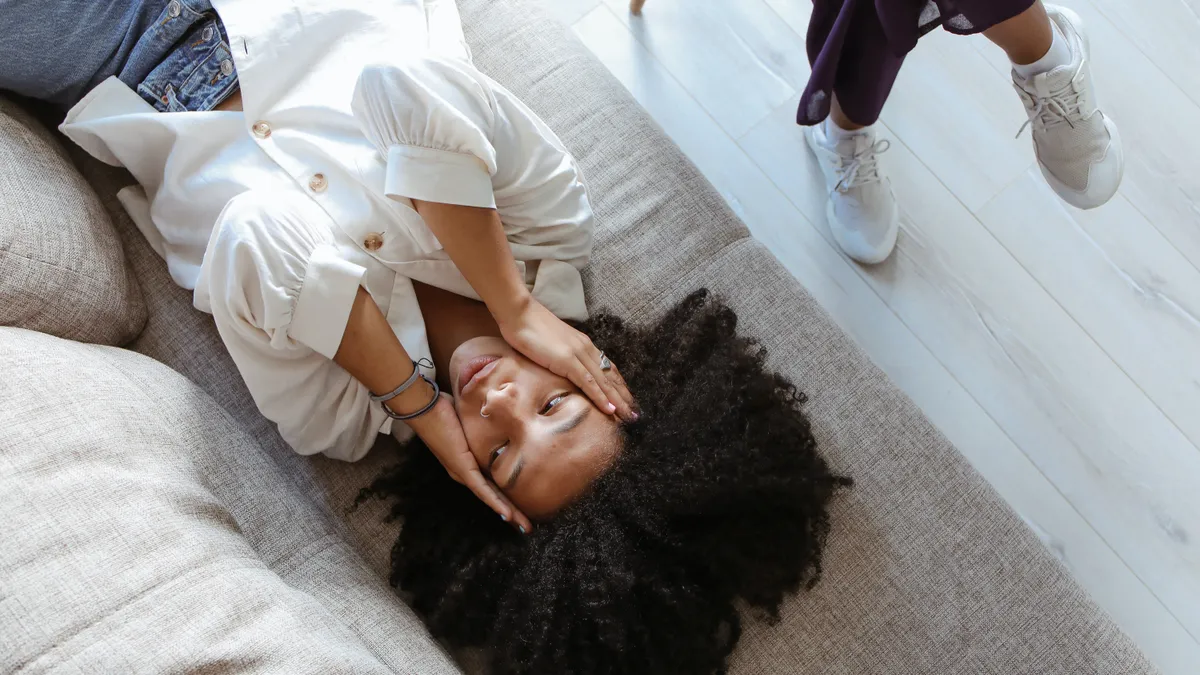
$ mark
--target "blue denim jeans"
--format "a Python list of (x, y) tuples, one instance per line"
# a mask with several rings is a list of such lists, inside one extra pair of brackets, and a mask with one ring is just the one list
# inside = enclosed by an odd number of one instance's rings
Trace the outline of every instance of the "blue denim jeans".
[(237, 76), (224, 28), (208, 0), (0, 0), (0, 88), (69, 108), (100, 82), (114, 75), (160, 111), (209, 111), (238, 88)]

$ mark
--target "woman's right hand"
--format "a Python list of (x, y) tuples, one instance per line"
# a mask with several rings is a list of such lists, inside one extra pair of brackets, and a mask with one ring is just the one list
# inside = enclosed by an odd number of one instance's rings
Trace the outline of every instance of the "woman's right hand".
[(483, 474), (470, 450), (450, 396), (443, 392), (434, 408), (407, 423), (433, 453), (454, 480), (464, 485), (505, 520), (524, 533), (532, 532), (532, 523), (503, 494), (496, 485)]

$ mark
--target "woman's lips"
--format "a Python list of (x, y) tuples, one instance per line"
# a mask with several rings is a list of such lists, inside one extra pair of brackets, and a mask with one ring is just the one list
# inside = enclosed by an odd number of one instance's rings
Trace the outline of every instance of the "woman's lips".
[(501, 359), (496, 356), (480, 356), (469, 360), (462, 368), (457, 381), (458, 396), (465, 394), (469, 388), (487, 376), (495, 368), (494, 364)]

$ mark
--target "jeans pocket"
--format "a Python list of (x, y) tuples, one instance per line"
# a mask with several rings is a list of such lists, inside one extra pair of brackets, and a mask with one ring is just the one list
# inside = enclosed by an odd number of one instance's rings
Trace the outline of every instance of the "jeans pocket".
[(230, 95), (237, 86), (237, 76), (230, 49), (224, 38), (219, 22), (209, 15), (205, 20), (195, 23), (158, 65), (150, 71), (138, 88), (139, 93), (162, 112), (204, 111), (212, 108)]

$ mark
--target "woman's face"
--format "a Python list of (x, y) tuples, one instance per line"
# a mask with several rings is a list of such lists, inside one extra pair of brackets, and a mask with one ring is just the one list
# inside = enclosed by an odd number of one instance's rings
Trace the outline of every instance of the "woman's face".
[(484, 473), (531, 519), (545, 519), (575, 499), (610, 465), (619, 450), (618, 419), (601, 411), (569, 381), (533, 363), (497, 337), (479, 337), (462, 344), (452, 355), (448, 369), (456, 407), (470, 450)]

